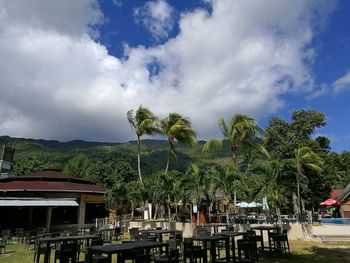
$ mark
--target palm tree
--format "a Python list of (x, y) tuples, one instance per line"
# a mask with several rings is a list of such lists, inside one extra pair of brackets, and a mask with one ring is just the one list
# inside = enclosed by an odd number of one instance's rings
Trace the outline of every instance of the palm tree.
[(171, 158), (176, 159), (175, 146), (175, 142), (180, 142), (185, 144), (194, 145), (196, 142), (196, 132), (192, 128), (191, 121), (187, 118), (177, 113), (170, 113), (168, 117), (164, 118), (160, 123), (160, 134), (161, 134), (167, 137), (169, 145), (169, 152), (165, 170), (166, 174), (168, 171), (169, 165)]
[(236, 167), (235, 165), (231, 165), (231, 166), (224, 167), (220, 166), (215, 166), (213, 170), (213, 177), (215, 182), (216, 188), (222, 192), (224, 194), (223, 199), (224, 204), (226, 207), (226, 221), (229, 225), (229, 216), (228, 205), (232, 198), (232, 194), (234, 191), (236, 185), (235, 184), (235, 178), (236, 170), (235, 172)]
[(321, 158), (317, 153), (313, 152), (311, 148), (307, 146), (295, 149), (294, 154), (294, 159), (291, 160), (296, 170), (297, 192), (297, 204), (299, 214), (301, 211), (301, 204), (300, 185), (302, 184), (307, 185), (307, 178), (305, 174), (304, 173), (304, 168), (307, 168), (318, 172), (322, 171), (321, 165), (323, 163)]
[[(250, 149), (254, 148), (262, 152), (267, 156), (268, 154), (263, 146), (259, 143), (258, 138), (262, 135), (263, 131), (255, 122), (253, 118), (247, 115), (241, 114), (235, 114), (232, 118), (228, 125), (222, 117), (219, 121), (219, 126), (221, 130), (225, 140), (229, 140), (229, 145), (232, 153), (232, 157), (235, 165), (238, 165), (237, 158), (237, 151), (239, 147)], [(210, 140), (204, 144), (202, 152), (204, 153), (208, 152), (213, 148), (218, 148), (222, 147), (223, 140), (214, 139)], [(236, 208), (236, 189), (234, 192), (234, 204)]]
[(137, 110), (135, 116), (134, 114), (134, 110), (132, 109), (127, 112), (127, 117), (128, 121), (132, 127), (135, 131), (137, 137), (137, 141), (138, 163), (138, 172), (140, 181), (143, 186), (143, 181), (142, 181), (140, 157), (141, 149), (140, 142), (141, 136), (146, 135), (153, 135), (151, 134), (157, 133), (158, 129), (157, 128), (156, 121), (157, 119), (151, 111), (141, 105)]
[[(257, 139), (264, 131), (256, 124), (254, 119), (247, 115), (241, 114), (235, 114), (228, 125), (222, 117), (219, 121), (219, 126), (221, 130), (225, 140), (229, 141), (230, 148), (232, 152), (232, 157), (236, 165), (237, 163), (237, 151), (239, 147), (248, 148), (256, 148), (266, 153), (266, 151)], [(203, 153), (209, 152), (213, 148), (218, 148), (222, 147), (223, 140), (214, 139), (208, 141), (203, 147)]]
[(205, 199), (206, 192), (207, 188), (206, 179), (203, 172), (200, 169), (196, 164), (191, 164), (187, 172), (187, 175), (191, 177), (191, 180), (189, 180), (190, 187), (189, 188), (189, 194), (191, 197), (191, 202), (197, 206), (197, 225), (199, 224), (199, 220), (200, 212), (199, 210), (203, 200)]
[(256, 165), (255, 170), (258, 174), (262, 174), (263, 178), (260, 182), (258, 197), (262, 198), (265, 197), (269, 200), (271, 205), (275, 208), (279, 223), (281, 223), (281, 216), (280, 207), (286, 203), (286, 199), (285, 195), (286, 191), (286, 187), (283, 183), (283, 176), (285, 175), (286, 165), (284, 161), (278, 160), (267, 161)]

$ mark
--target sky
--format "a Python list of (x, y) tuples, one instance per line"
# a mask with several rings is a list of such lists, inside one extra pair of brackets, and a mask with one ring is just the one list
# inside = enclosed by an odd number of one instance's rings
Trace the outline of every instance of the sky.
[(290, 122), (291, 113), (298, 109), (312, 109), (325, 112), (328, 126), (318, 130), (315, 136), (321, 135), (330, 138), (333, 151), (350, 150), (350, 17), (350, 1), (320, 0), (156, 0), (147, 1), (133, 0), (0, 0), (0, 134), (15, 137), (54, 139), (64, 141), (76, 139), (95, 141), (125, 142), (136, 138), (126, 119), (126, 111), (144, 105), (162, 119), (172, 112), (177, 112), (190, 118), (200, 139), (221, 138), (217, 120), (222, 117), (228, 119), (238, 113), (248, 114), (254, 117), (261, 126), (266, 127), (271, 116), (279, 116)]

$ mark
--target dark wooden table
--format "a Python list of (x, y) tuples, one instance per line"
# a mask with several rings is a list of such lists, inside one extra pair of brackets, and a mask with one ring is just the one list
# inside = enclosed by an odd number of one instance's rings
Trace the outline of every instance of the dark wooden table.
[(164, 241), (163, 240), (163, 236), (164, 234), (177, 233), (182, 233), (182, 231), (173, 230), (161, 229), (150, 229), (146, 230), (140, 230), (140, 233), (144, 233), (149, 235), (153, 235), (157, 236), (157, 240), (160, 242)]
[(220, 235), (227, 236), (231, 239), (232, 249), (232, 254), (233, 262), (236, 262), (236, 257), (235, 250), (236, 246), (235, 242), (235, 237), (242, 236), (243, 236), (247, 233), (243, 232), (227, 231), (223, 231), (214, 235), (216, 235), (216, 236)]
[(100, 236), (98, 235), (76, 235), (74, 236), (67, 236), (49, 237), (39, 238), (38, 241), (35, 252), (34, 261), (35, 263), (39, 263), (40, 258), (39, 251), (41, 247), (45, 244), (45, 246), (44, 263), (49, 263), (50, 261), (51, 244), (55, 243), (68, 242), (76, 242), (84, 240), (87, 240), (87, 244), (92, 239), (98, 238)]
[(214, 232), (215, 233), (219, 233), (218, 228), (221, 227), (226, 227), (227, 229), (228, 224), (222, 223), (207, 223), (205, 224), (200, 224), (197, 226), (202, 227), (209, 228), (213, 228)]
[(139, 250), (143, 254), (144, 250), (148, 250), (152, 248), (161, 248), (165, 247), (167, 251), (168, 249), (168, 245), (169, 244), (165, 243), (150, 241), (137, 241), (139, 242), (129, 243), (125, 243), (113, 245), (88, 247), (87, 263), (91, 263), (93, 254), (107, 254), (108, 258), (108, 261), (111, 263), (112, 261), (112, 256), (113, 254), (117, 254), (117, 262), (120, 263), (122, 262), (120, 255), (120, 253), (133, 250)]
[[(263, 252), (264, 250), (264, 246), (263, 231), (267, 231), (267, 235), (269, 236), (269, 232), (271, 232), (275, 230), (277, 230), (280, 228), (277, 226), (256, 226), (258, 227), (253, 227), (250, 229), (255, 230), (259, 230), (262, 237), (261, 244), (261, 248)], [(271, 242), (270, 238), (268, 238), (269, 248), (270, 253), (272, 248), (271, 246)]]
[[(217, 242), (221, 240), (225, 241), (225, 246), (226, 256), (225, 258), (227, 263), (231, 262), (230, 261), (230, 253), (229, 238), (228, 236), (220, 235), (216, 235), (214, 236), (203, 236), (193, 237), (192, 240), (197, 241), (202, 241), (204, 246), (204, 249), (207, 250), (207, 244), (210, 243), (210, 252), (211, 262), (214, 263), (216, 262), (216, 246)], [(204, 258), (204, 263), (207, 263), (207, 257)]]

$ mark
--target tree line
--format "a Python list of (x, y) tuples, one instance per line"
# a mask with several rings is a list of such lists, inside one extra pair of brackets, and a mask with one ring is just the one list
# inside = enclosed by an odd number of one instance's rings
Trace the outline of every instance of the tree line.
[[(329, 139), (323, 136), (314, 137), (317, 130), (327, 124), (323, 113), (311, 110), (298, 110), (292, 113), (290, 122), (278, 117), (273, 117), (265, 129), (260, 128), (252, 117), (242, 114), (235, 114), (230, 120), (220, 119), (218, 124), (224, 138), (210, 140), (202, 145), (202, 160), (210, 159), (223, 148), (227, 148), (227, 156), (211, 162), (198, 160), (182, 170), (174, 169), (178, 152), (176, 147), (181, 143), (193, 146), (197, 143), (196, 132), (193, 128), (190, 119), (177, 113), (170, 113), (165, 119), (159, 119), (146, 107), (140, 106), (136, 111), (132, 110), (128, 111), (127, 118), (136, 136), (137, 158), (131, 159), (121, 155), (116, 158), (105, 160), (102, 152), (100, 157), (92, 160), (85, 153), (78, 153), (72, 158), (66, 159), (63, 168), (65, 173), (86, 178), (108, 188), (108, 205), (120, 212), (134, 211), (136, 207), (144, 207), (146, 199), (155, 206), (155, 217), (161, 216), (165, 211), (169, 212), (179, 209), (187, 209), (189, 202), (200, 207), (205, 204), (211, 208), (219, 199), (225, 206), (227, 211), (234, 211), (238, 200), (261, 202), (262, 198), (266, 197), (270, 208), (278, 214), (295, 212), (302, 213), (305, 209), (316, 210), (320, 201), (327, 198), (332, 188), (344, 188), (350, 181), (350, 152), (337, 153), (331, 152)], [(141, 138), (146, 135), (164, 136), (168, 143), (168, 149), (165, 153), (163, 169), (158, 169), (151, 174), (143, 175)], [(17, 163), (14, 171), (19, 174), (43, 168), (45, 164), (44, 158), (34, 158), (25, 165)]]

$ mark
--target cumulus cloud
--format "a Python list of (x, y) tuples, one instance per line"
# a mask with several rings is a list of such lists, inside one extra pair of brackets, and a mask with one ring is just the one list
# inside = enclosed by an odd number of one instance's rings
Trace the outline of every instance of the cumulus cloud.
[(334, 93), (339, 93), (345, 90), (346, 89), (350, 88), (350, 71), (335, 81), (333, 82), (332, 86)]
[[(0, 0), (0, 118), (0, 134), (29, 137), (67, 140), (76, 138), (90, 140), (112, 141), (132, 139), (133, 135), (126, 120), (126, 112), (143, 104), (161, 117), (175, 111), (190, 117), (201, 138), (210, 138), (219, 134), (217, 120), (221, 117), (227, 118), (238, 112), (249, 114), (257, 118), (277, 110), (284, 104), (279, 95), (292, 91), (312, 92), (314, 81), (308, 66), (316, 51), (309, 45), (314, 37), (315, 22), (323, 19), (326, 13), (319, 14), (320, 6), (329, 2), (319, 1), (281, 1), (249, 1), (213, 0), (207, 3), (212, 5), (211, 13), (201, 9), (181, 14), (179, 23), (180, 33), (162, 44), (147, 48), (142, 46), (134, 47), (126, 45), (123, 59), (108, 55), (108, 49), (95, 40), (97, 32), (93, 28), (104, 19), (97, 2), (93, 0), (59, 1), (37, 0), (33, 1), (17, 0), (8, 1)], [(165, 1), (156, 1), (144, 6), (151, 16), (167, 22), (169, 11), (165, 12), (164, 6), (170, 8)], [(155, 26), (153, 30), (160, 36), (169, 30)]]
[(168, 37), (168, 33), (173, 29), (174, 21), (174, 9), (168, 4), (166, 0), (158, 0), (152, 1), (147, 2), (142, 6), (134, 9), (134, 17), (136, 22), (145, 26), (147, 30), (149, 30), (153, 37), (158, 40), (163, 39)]

